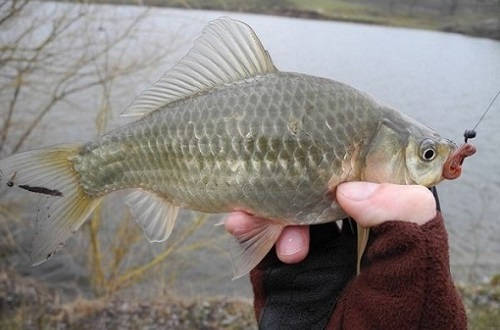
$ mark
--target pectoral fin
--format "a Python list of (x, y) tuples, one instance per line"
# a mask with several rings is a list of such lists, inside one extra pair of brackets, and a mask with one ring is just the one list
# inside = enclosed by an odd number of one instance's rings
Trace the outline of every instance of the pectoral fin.
[(271, 249), (279, 237), (284, 227), (282, 224), (275, 223), (262, 219), (256, 219), (255, 227), (250, 231), (234, 235), (239, 245), (239, 249), (233, 255), (233, 267), (234, 275), (233, 280), (242, 277), (251, 271), (266, 255)]
[(359, 275), (360, 271), (361, 260), (366, 248), (368, 242), (369, 234), (369, 228), (367, 228), (361, 227), (358, 223), (357, 225), (357, 275), (358, 273)]

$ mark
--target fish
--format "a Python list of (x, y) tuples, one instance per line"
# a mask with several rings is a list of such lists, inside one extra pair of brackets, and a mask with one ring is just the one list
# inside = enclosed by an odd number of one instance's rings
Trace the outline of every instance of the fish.
[(432, 187), (444, 179), (453, 179), (459, 176), (463, 159), (476, 151), (470, 143), (460, 147), (425, 125), (396, 110), (377, 102), (369, 95), (341, 82), (299, 73), (279, 71), (252, 28), (243, 22), (224, 17), (210, 22), (187, 54), (154, 84), (137, 96), (123, 114), (135, 120), (84, 144), (61, 145), (19, 153), (0, 160), (0, 188), (13, 190), (18, 189), (46, 196), (46, 202), (37, 212), (35, 237), (31, 256), (33, 264), (37, 265), (48, 260), (85, 221), (106, 195), (119, 190), (129, 190), (126, 201), (134, 218), (150, 242), (161, 242), (170, 237), (180, 208), (210, 213), (246, 212), (262, 219), (251, 232), (237, 236), (239, 249), (234, 260), (235, 278), (248, 273), (272, 248), (284, 227), (290, 225), (313, 225), (341, 220), (347, 216), (335, 200), (335, 189), (340, 183), (360, 180), (381, 183), (414, 184)]

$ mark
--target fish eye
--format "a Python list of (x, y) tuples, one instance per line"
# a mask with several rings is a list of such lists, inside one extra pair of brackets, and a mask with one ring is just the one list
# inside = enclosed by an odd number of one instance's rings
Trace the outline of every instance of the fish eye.
[(422, 160), (427, 161), (431, 161), (435, 158), (437, 153), (436, 152), (435, 143), (433, 140), (427, 139), (423, 141), (422, 142), (420, 146), (420, 156)]
[(425, 150), (423, 154), (423, 156), (424, 160), (431, 161), (435, 156), (435, 151), (433, 149), (429, 148), (430, 149)]

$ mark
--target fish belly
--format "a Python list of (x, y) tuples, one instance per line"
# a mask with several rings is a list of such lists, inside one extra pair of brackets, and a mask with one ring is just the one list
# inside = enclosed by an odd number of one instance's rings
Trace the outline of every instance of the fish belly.
[(90, 195), (103, 195), (112, 191), (127, 188), (140, 188), (154, 192), (171, 202), (182, 207), (212, 213), (240, 210), (271, 219), (285, 219), (289, 222), (302, 224), (327, 222), (341, 218), (343, 214), (331, 194), (337, 183), (359, 179), (359, 167), (356, 161), (362, 149), (362, 143), (373, 129), (377, 106), (370, 98), (345, 85), (325, 79), (290, 73), (273, 73), (242, 81), (215, 89), (209, 93), (181, 100), (162, 108), (127, 126), (111, 132), (96, 142), (87, 144), (74, 161), (75, 169), (79, 172), (84, 190)]

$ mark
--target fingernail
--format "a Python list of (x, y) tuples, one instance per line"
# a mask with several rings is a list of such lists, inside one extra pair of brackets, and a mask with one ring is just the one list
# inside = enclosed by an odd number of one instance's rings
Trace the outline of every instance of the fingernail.
[(295, 254), (304, 248), (305, 242), (303, 235), (299, 232), (295, 230), (291, 230), (285, 234), (284, 240), (282, 239), (280, 243), (280, 254), (287, 256)]
[(356, 201), (360, 201), (368, 199), (372, 196), (375, 191), (379, 186), (379, 184), (367, 182), (350, 182), (341, 184), (338, 188), (340, 193), (347, 198)]

